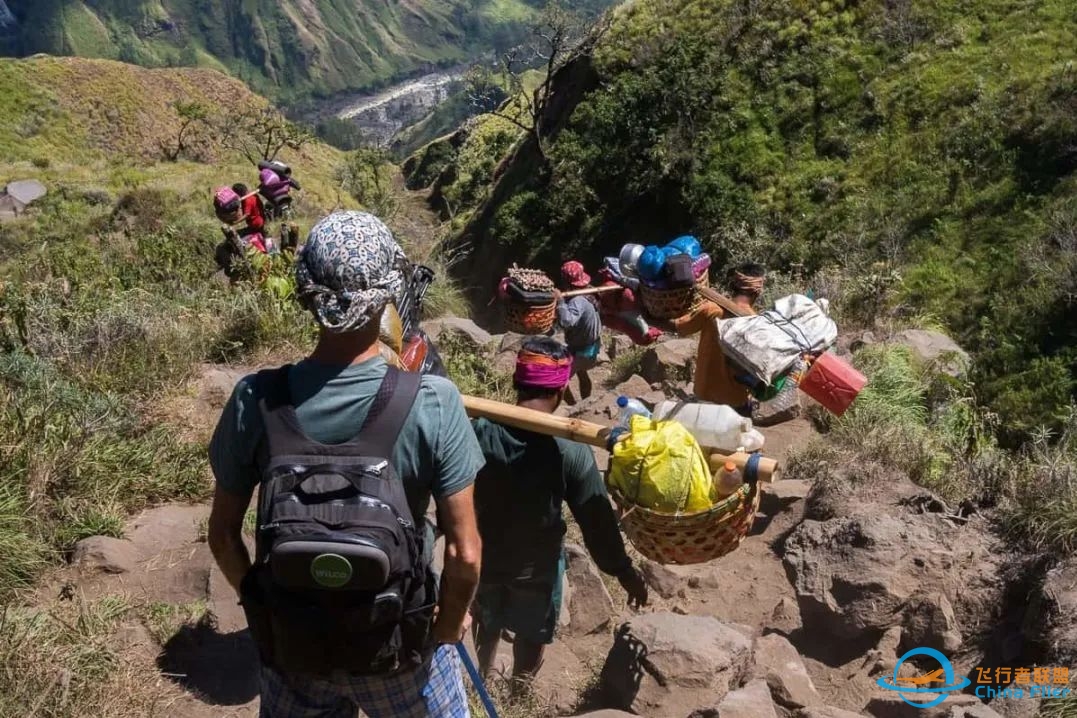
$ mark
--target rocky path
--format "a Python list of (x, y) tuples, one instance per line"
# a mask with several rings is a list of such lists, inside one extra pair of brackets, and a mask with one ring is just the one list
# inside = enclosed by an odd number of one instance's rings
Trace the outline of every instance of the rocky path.
[[(817, 483), (791, 477), (767, 487), (753, 529), (738, 550), (718, 560), (691, 567), (662, 566), (641, 560), (653, 603), (638, 613), (627, 608), (618, 586), (600, 575), (582, 550), (570, 545), (568, 584), (560, 631), (536, 684), (543, 705), (534, 715), (578, 715), (590, 709), (621, 707), (652, 718), (758, 717), (840, 718), (859, 715), (887, 718), (912, 715), (897, 694), (880, 691), (874, 681), (893, 669), (898, 656), (913, 645), (943, 646), (963, 674), (977, 667), (1036, 660), (1035, 646), (1023, 639), (1024, 606), (1013, 607), (1012, 586), (1000, 580), (1006, 558), (977, 516), (961, 522), (934, 511), (924, 489), (862, 460), (834, 467), (799, 467)], [(81, 543), (72, 566), (60, 571), (41, 588), (41, 602), (120, 595), (136, 606), (185, 606), (192, 618), (166, 633), (148, 630), (144, 613), (123, 623), (114, 638), (127, 659), (152, 668), (166, 690), (167, 715), (194, 718), (214, 716), (254, 717), (257, 713), (257, 659), (232, 591), (214, 565), (204, 538), (208, 506), (167, 505), (147, 510), (130, 521), (124, 539), (98, 537)], [(651, 400), (682, 391), (695, 348), (691, 340), (672, 340), (647, 352), (630, 378), (562, 411), (591, 421), (610, 422), (616, 394), (623, 391)], [(199, 378), (162, 404), (172, 423), (195, 440), (205, 441), (235, 382), (248, 368), (206, 366)], [(951, 696), (944, 705), (947, 712), (925, 711), (917, 716), (1032, 716), (1039, 705), (1034, 701), (982, 704), (972, 696)], [(783, 461), (817, 437), (809, 421), (799, 419), (766, 429), (765, 453)], [(515, 337), (490, 337), (458, 320), (433, 324), (431, 332), (460, 331), (486, 347), (495, 366), (514, 350)], [(1077, 587), (1065, 571), (1053, 583), (1053, 606), (1077, 605)], [(512, 647), (503, 643), (500, 664), (507, 667)], [(610, 369), (596, 371), (597, 387)], [(1063, 630), (1058, 641), (1074, 638)]]

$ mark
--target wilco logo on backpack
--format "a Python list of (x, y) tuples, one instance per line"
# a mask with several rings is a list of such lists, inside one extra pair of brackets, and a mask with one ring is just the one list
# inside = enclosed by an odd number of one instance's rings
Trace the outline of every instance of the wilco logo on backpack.
[(423, 561), (423, 534), (414, 521), (402, 483), (388, 459), (417, 393), (421, 375), (389, 370), (357, 437), (338, 445), (323, 445), (304, 435), (291, 404), (285, 368), (259, 374), (260, 408), (267, 432), (259, 499), (255, 565), (241, 586), (241, 601), (263, 662), (281, 672), (316, 675), (340, 671), (356, 674), (378, 674), (419, 665), (433, 648), (429, 632), (437, 593), (433, 578)]

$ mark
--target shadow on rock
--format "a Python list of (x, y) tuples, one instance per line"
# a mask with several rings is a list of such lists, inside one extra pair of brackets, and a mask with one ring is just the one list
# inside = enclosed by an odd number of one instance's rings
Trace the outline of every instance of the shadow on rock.
[(251, 701), (259, 692), (259, 661), (257, 651), (248, 630), (222, 635), (211, 621), (202, 621), (197, 624), (184, 626), (165, 644), (157, 662), (158, 670), (209, 705), (240, 705)]

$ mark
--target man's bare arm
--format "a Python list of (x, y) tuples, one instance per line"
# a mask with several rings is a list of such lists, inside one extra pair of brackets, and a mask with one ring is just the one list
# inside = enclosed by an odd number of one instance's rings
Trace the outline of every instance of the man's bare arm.
[(468, 487), (437, 502), (438, 523), (446, 538), (443, 575), (441, 581), (441, 593), (437, 617), (433, 630), (434, 639), (440, 643), (454, 643), (462, 639), (466, 627), (465, 620), (479, 581), (482, 549), (474, 506), (474, 486)]
[(217, 487), (213, 500), (208, 529), (208, 542), (211, 550), (224, 575), (238, 594), (242, 580), (252, 566), (250, 556), (242, 537), (242, 529), (244, 517), (250, 501), (253, 490), (243, 495), (228, 492)]

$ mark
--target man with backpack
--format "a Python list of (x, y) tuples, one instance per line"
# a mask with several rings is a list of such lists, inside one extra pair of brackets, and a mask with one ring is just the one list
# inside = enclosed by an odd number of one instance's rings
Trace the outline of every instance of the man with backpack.
[[(481, 548), (473, 503), (473, 480), (483, 460), (457, 390), (447, 379), (389, 369), (377, 350), (380, 318), (390, 298), (400, 294), (406, 260), (385, 224), (367, 213), (340, 211), (316, 224), (296, 261), (297, 295), (320, 325), (319, 341), (310, 356), (296, 364), (248, 376), (238, 383), (214, 433), (209, 453), (217, 484), (209, 525), (209, 544), (222, 571), (238, 593), (262, 659), (261, 718), (355, 717), (360, 709), (371, 718), (467, 718), (468, 708), (454, 644), (461, 639), (479, 575)], [(431, 569), (434, 535), (425, 517), (431, 495), (437, 505), (438, 525), (447, 540), (440, 586)], [(256, 547), (253, 563), (242, 540), (243, 520), (256, 485), (259, 489)]]

